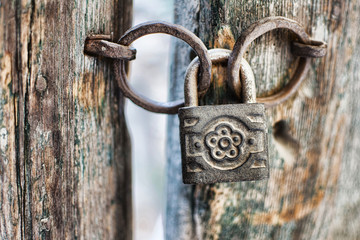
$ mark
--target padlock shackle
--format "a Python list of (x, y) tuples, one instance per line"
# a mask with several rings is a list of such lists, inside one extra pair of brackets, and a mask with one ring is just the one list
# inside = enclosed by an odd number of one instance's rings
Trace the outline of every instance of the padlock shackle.
[[(184, 89), (185, 107), (198, 106), (198, 94), (197, 79), (199, 71), (200, 62), (197, 56), (189, 65), (186, 71), (185, 78)], [(242, 59), (240, 62), (240, 77), (245, 87), (243, 92), (242, 101), (245, 103), (256, 103), (256, 91), (255, 80), (254, 75), (250, 66), (246, 60)], [(227, 63), (228, 60), (231, 53), (231, 51), (227, 49), (216, 48), (208, 51), (212, 64), (221, 63)]]

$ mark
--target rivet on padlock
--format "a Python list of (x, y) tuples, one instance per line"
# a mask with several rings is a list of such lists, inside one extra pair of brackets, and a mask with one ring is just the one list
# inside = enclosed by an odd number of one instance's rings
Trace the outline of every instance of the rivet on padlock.
[[(268, 178), (269, 174), (268, 153), (267, 130), (265, 116), (265, 109), (263, 104), (255, 103), (256, 96), (254, 76), (250, 67), (246, 60), (242, 58), (240, 75), (246, 79), (245, 91), (242, 97), (245, 103), (239, 104), (234, 104), (210, 106), (198, 106), (197, 79), (199, 67), (199, 61), (194, 59), (187, 70), (185, 80), (185, 107), (179, 109), (181, 147), (182, 157), (182, 164), (183, 182), (187, 184), (207, 184), (221, 182), (229, 182), (259, 180)], [(209, 51), (212, 63), (227, 61), (231, 51), (224, 49), (213, 49)]]

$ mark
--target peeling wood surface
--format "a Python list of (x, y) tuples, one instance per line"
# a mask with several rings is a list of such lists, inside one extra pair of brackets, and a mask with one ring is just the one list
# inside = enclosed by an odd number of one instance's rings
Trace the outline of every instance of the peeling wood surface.
[(132, 2), (128, 0), (60, 1), (34, 0), (0, 1), (0, 190), (0, 239), (131, 239), (131, 191), (130, 148), (123, 113), (123, 99), (112, 78), (109, 62), (102, 61), (83, 55), (83, 47), (86, 36), (92, 34), (109, 34), (114, 31), (116, 38), (130, 26)]
[[(168, 194), (166, 235), (168, 239), (360, 239), (360, 189), (359, 136), (360, 103), (358, 99), (360, 68), (360, 32), (358, 31), (360, 2), (356, 0), (338, 1), (315, 1), (311, 0), (291, 1), (229, 1), (199, 0), (175, 2), (175, 22), (184, 26), (195, 32), (211, 48), (219, 47), (231, 49), (235, 40), (245, 28), (258, 19), (269, 16), (283, 16), (296, 20), (302, 24), (311, 37), (328, 42), (328, 54), (322, 59), (312, 60), (312, 66), (298, 93), (293, 98), (278, 106), (267, 110), (269, 130), (270, 164), (270, 179), (266, 181), (190, 186), (181, 183), (180, 150), (177, 115), (169, 117), (168, 156)], [(295, 66), (289, 45), (292, 35), (281, 29), (262, 36), (249, 47), (246, 57), (252, 67), (256, 78), (257, 96), (267, 96), (279, 90), (289, 79)], [(184, 73), (188, 64), (193, 56), (188, 46), (182, 43), (174, 43), (171, 94), (174, 99), (182, 97)], [(221, 104), (235, 101), (225, 84), (225, 66), (213, 66), (212, 88), (202, 100), (202, 104)]]

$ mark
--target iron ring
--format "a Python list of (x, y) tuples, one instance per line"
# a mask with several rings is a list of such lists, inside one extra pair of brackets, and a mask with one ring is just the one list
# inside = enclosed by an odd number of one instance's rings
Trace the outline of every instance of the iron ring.
[[(260, 20), (254, 23), (242, 33), (235, 43), (234, 48), (229, 59), (228, 66), (228, 76), (227, 80), (229, 85), (239, 98), (242, 96), (242, 90), (241, 86), (245, 84), (240, 80), (238, 72), (239, 72), (241, 59), (247, 48), (251, 43), (254, 40), (260, 36), (272, 30), (279, 29), (287, 29), (296, 34), (299, 39), (299, 42), (305, 44), (311, 44), (311, 40), (309, 36), (298, 22), (284, 17), (269, 17)], [(279, 92), (271, 96), (267, 97), (257, 98), (257, 102), (263, 103), (267, 106), (274, 106), (284, 101), (294, 94), (304, 79), (310, 64), (310, 58), (300, 57), (299, 62), (294, 74), (287, 85)]]
[[(181, 26), (164, 22), (160, 22), (147, 22), (136, 26), (128, 30), (120, 39), (118, 43), (125, 46), (129, 46), (132, 42), (141, 37), (149, 34), (160, 33), (164, 33), (173, 36), (182, 40), (189, 44), (197, 54), (200, 60), (201, 72), (200, 71), (198, 91), (201, 92), (206, 92), (210, 85), (211, 73), (211, 61), (206, 47), (202, 41), (193, 33)], [(147, 98), (137, 93), (128, 84), (125, 66), (125, 61), (121, 60), (115, 60), (113, 64), (114, 68), (115, 77), (124, 95), (137, 105), (151, 112), (173, 114), (177, 113), (179, 108), (183, 106), (183, 100), (179, 100), (171, 102), (165, 103), (158, 102)]]

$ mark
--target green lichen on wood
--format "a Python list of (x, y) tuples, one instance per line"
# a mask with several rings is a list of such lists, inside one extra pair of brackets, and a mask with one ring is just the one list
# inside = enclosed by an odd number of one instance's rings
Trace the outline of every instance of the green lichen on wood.
[[(23, 0), (0, 4), (0, 22), (5, 23), (0, 26), (0, 68), (0, 132), (5, 134), (1, 135), (0, 174), (1, 194), (0, 239), (75, 239), (79, 238), (131, 239), (131, 204), (129, 200), (131, 180), (126, 172), (130, 169), (128, 150), (127, 135), (124, 116), (119, 114), (122, 110), (118, 93), (111, 75), (109, 62), (102, 63), (83, 54), (84, 39), (91, 33), (103, 33), (110, 34), (116, 26), (124, 29), (129, 27), (131, 19), (129, 8), (123, 9), (127, 13), (116, 19), (115, 9), (122, 5), (122, 1), (97, 0), (88, 2), (80, 1), (65, 1), (55, 2)], [(11, 223), (2, 219), (11, 219)]]

